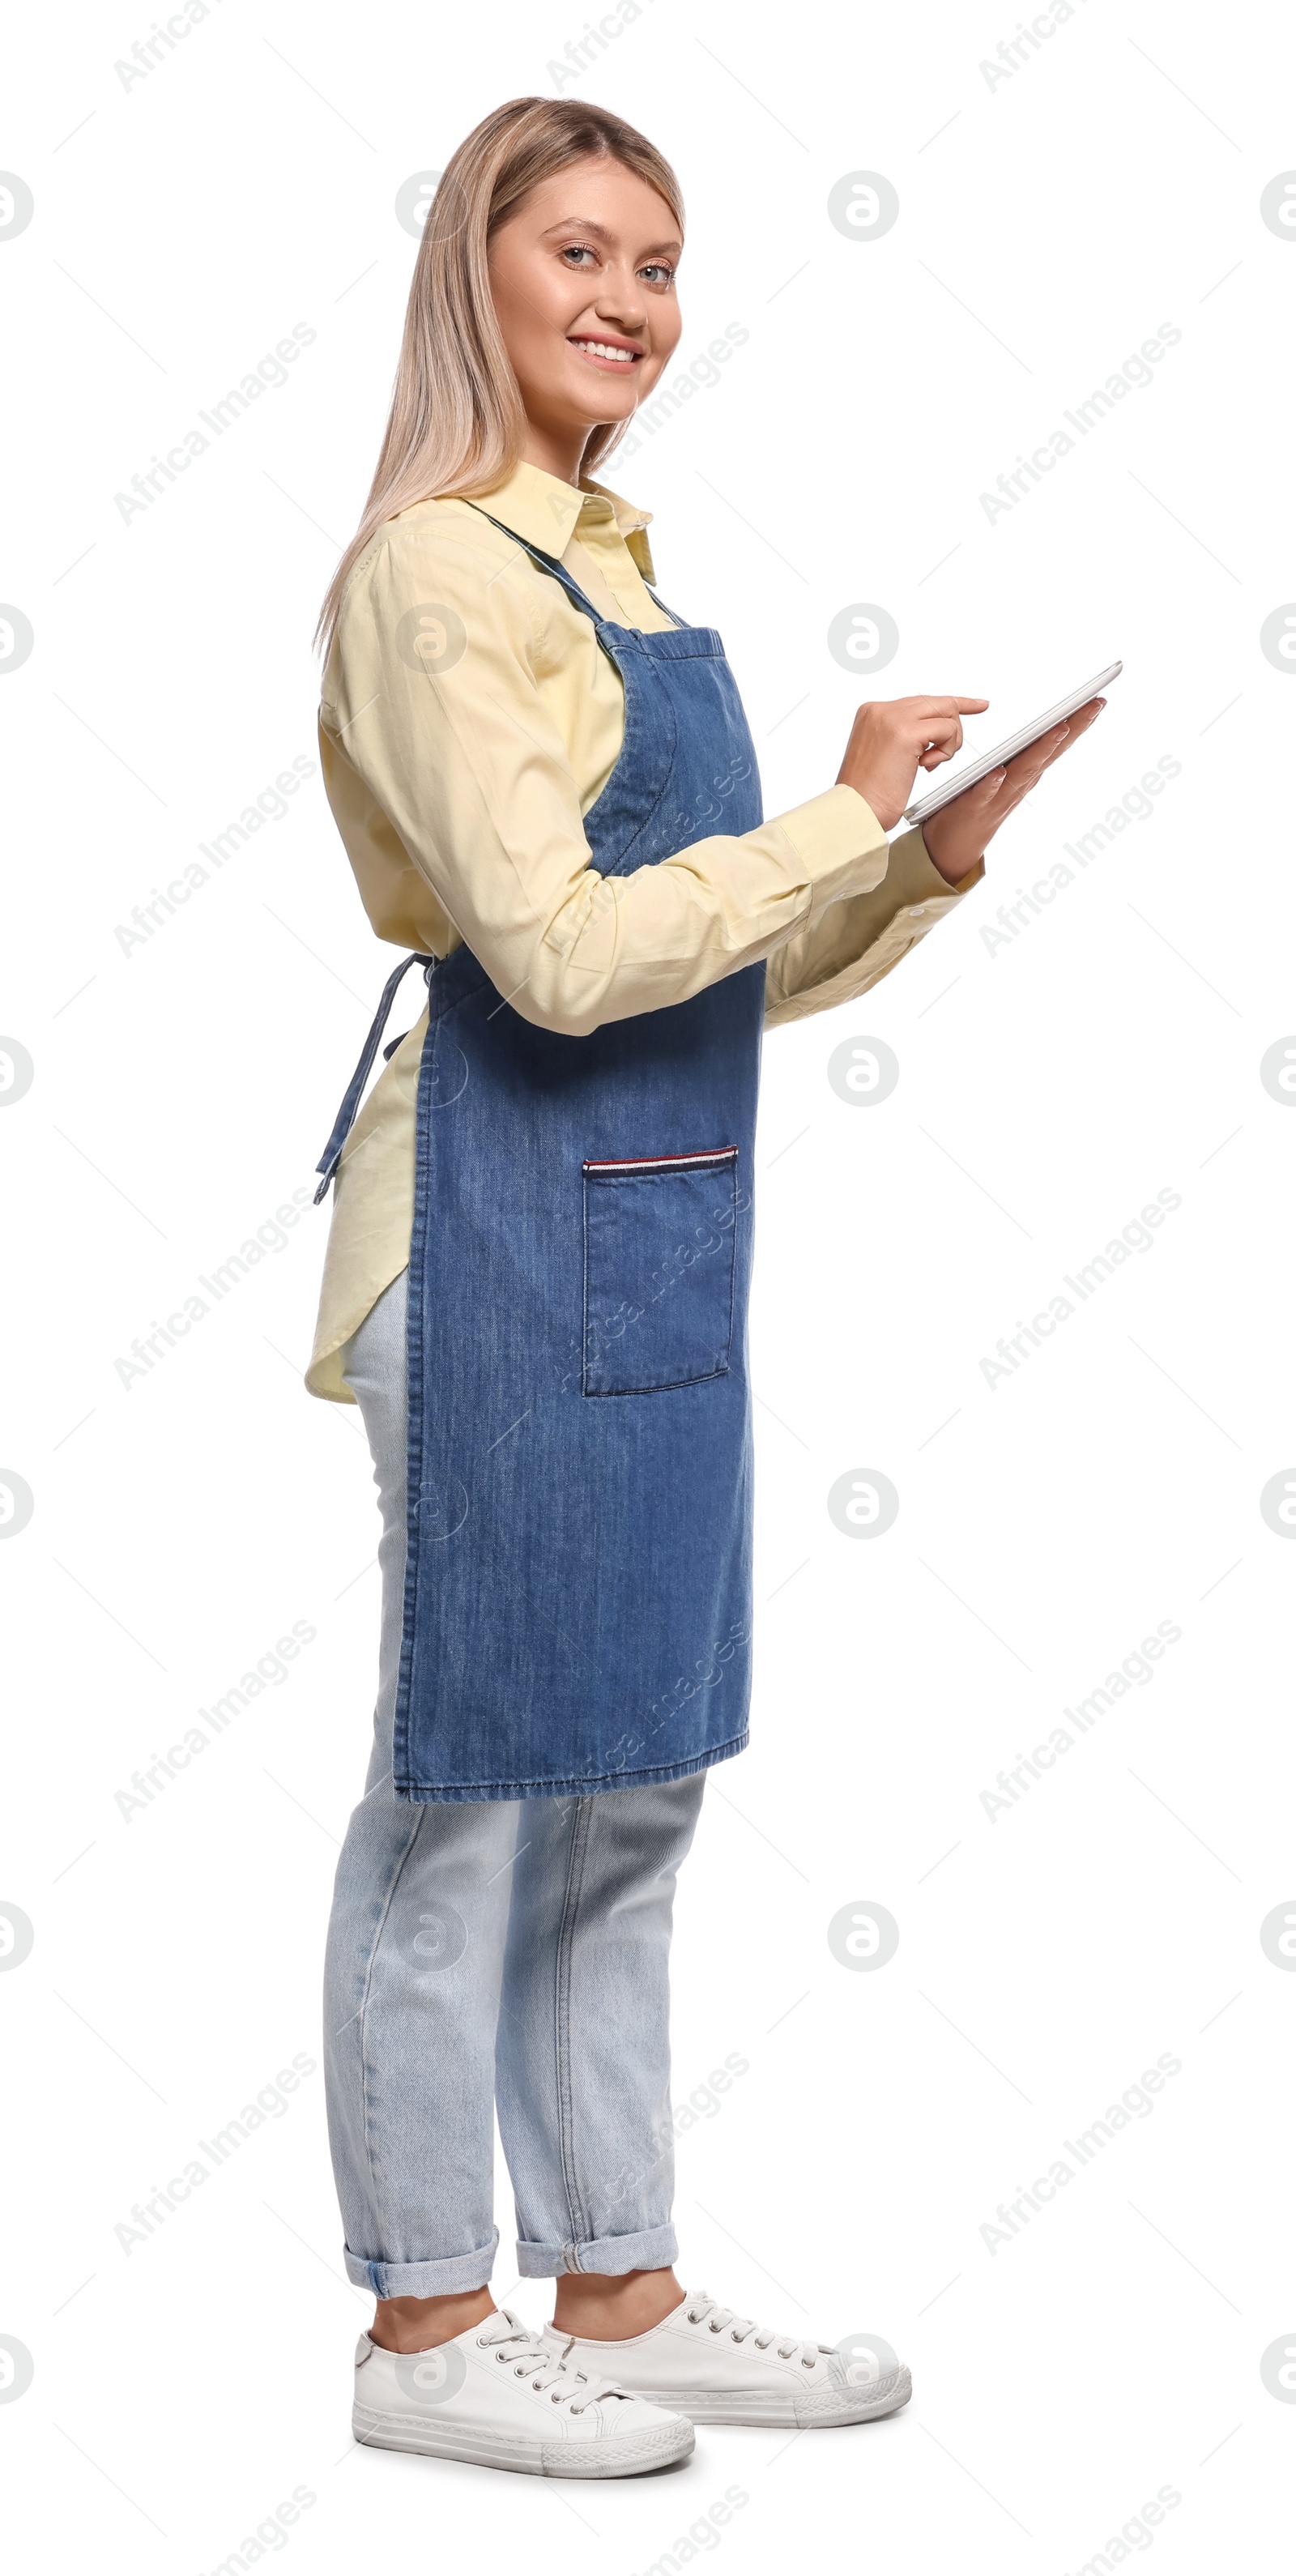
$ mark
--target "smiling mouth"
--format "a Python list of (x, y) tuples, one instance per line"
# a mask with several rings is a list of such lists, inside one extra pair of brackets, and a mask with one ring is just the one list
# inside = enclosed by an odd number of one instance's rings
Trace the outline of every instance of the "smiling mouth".
[(642, 359), (644, 352), (630, 345), (585, 338), (571, 338), (568, 344), (589, 362), (626, 371)]

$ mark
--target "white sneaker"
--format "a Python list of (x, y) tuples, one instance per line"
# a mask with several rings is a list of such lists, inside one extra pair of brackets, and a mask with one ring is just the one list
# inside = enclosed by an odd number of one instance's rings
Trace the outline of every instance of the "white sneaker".
[(361, 2334), (357, 2347), (352, 2425), (356, 2442), (547, 2476), (600, 2478), (639, 2474), (685, 2458), (694, 2450), (694, 2427), (684, 2416), (633, 2395), (570, 2356), (572, 2339), (531, 2332), (514, 2313), (502, 2309), (451, 2341), (411, 2354), (395, 2354)]
[(567, 2347), (568, 2362), (588, 2371), (614, 2369), (618, 2382), (660, 2406), (679, 2410), (699, 2424), (787, 2425), (807, 2429), (850, 2425), (890, 2414), (909, 2401), (912, 2380), (907, 2366), (893, 2358), (853, 2360), (839, 2349), (759, 2327), (700, 2292), (691, 2295), (647, 2333), (621, 2340), (574, 2339)]

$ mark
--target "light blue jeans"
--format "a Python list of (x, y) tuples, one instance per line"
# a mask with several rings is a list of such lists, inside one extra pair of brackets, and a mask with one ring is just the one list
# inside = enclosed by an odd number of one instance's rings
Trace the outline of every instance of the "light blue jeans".
[(330, 2141), (350, 2278), (385, 2298), (469, 2291), (488, 2282), (499, 2238), (492, 2214), (494, 2106), (514, 2189), (519, 2274), (615, 2273), (673, 2263), (673, 2131), (669, 2099), (668, 1958), (676, 1871), (693, 1838), (706, 1774), (575, 1798), (413, 1804), (393, 1794), (392, 1737), (406, 1556), (406, 1277), (386, 1290), (344, 1351), (344, 1372), (360, 1407), (374, 1462), (381, 1512), (382, 1627), (374, 1744), (364, 1797), (352, 1815), (337, 1871), (325, 1971), (325, 2066)]

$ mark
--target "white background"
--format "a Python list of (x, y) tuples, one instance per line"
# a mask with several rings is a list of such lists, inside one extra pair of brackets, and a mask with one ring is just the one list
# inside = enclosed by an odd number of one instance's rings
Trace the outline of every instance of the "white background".
[[(576, 76), (577, 12), (501, 0), (490, 10), (223, 2), (129, 89), (113, 70), (151, 23), (116, 6), (29, 13), (13, 36), (2, 159), (34, 192), (33, 221), (0, 249), (11, 394), (4, 594), (35, 630), (29, 659), (0, 673), (13, 858), (0, 1023), (36, 1068), (0, 1120), (9, 1239), (2, 1461), (35, 1495), (31, 1521), (2, 1547), (11, 1711), (0, 1893), (35, 1925), (32, 1954), (0, 1981), (9, 2071), (3, 2333), (34, 2357), (30, 2390), (0, 2411), (22, 2563), (193, 2573), (263, 2563), (245, 2541), (297, 2485), (315, 2497), (285, 2542), (293, 2570), (518, 2562), (543, 2569), (780, 2568), (829, 2556), (898, 2570), (1278, 2567), (1296, 2413), (1263, 2385), (1261, 2354), (1296, 2333), (1291, 2211), (1293, 1977), (1264, 1954), (1260, 1921), (1293, 1896), (1289, 1548), (1260, 1515), (1260, 1488), (1292, 1462), (1290, 1114), (1259, 1080), (1261, 1053), (1296, 1026), (1286, 814), (1295, 680), (1260, 651), (1261, 621), (1292, 596), (1290, 331), (1296, 245), (1260, 220), (1261, 188), (1296, 160), (1286, 13), (1085, 0), (1002, 81), (979, 69), (1018, 23), (1007, 8), (818, 5), (786, 15), (654, 0)], [(770, 1038), (765, 1054), (754, 1341), (759, 1430), (758, 1675), (750, 1754), (715, 1774), (677, 1908), (676, 2101), (734, 2053), (749, 2069), (679, 2140), (682, 2274), (740, 2308), (812, 2336), (881, 2332), (914, 2361), (913, 2408), (877, 2429), (803, 2437), (711, 2430), (675, 2477), (575, 2489), (353, 2449), (349, 2355), (369, 2303), (344, 2281), (318, 2071), (201, 2191), (126, 2253), (116, 2226), (298, 2052), (319, 2061), (319, 1963), (335, 1853), (367, 1759), (378, 1610), (374, 1508), (359, 1420), (302, 1392), (327, 1215), (314, 1212), (143, 1379), (123, 1387), (114, 1364), (312, 1174), (390, 957), (370, 937), (315, 773), (286, 813), (129, 954), (114, 931), (314, 739), (313, 617), (375, 462), (415, 247), (393, 200), (501, 99), (564, 84), (631, 115), (677, 164), (690, 214), (682, 359), (735, 321), (750, 333), (724, 374), (607, 476), (648, 507), (665, 598), (723, 632), (748, 703), (774, 814), (831, 782), (861, 684), (826, 649), (840, 608), (883, 604), (902, 640), (876, 691), (985, 691), (984, 745), (1118, 654), (1126, 664), (1101, 724), (1004, 833), (985, 885), (864, 1003)], [(299, 321), (318, 336), (276, 389), (128, 523), (113, 499)], [(299, 1620), (317, 1639), (203, 1757), (125, 1821), (115, 1794)], [(991, 1389), (978, 1363), (1163, 1189), (1183, 1203), (1042, 1348)], [(991, 1820), (981, 1794), (1165, 1620), (1182, 1639), (1058, 1764)], [(1164, 322), (1179, 344), (1036, 488), (991, 522), (980, 499)], [(1158, 802), (1006, 946), (981, 932), (1164, 755), (1182, 768)], [(1180, 2070), (1041, 2212), (992, 2248), (980, 2230), (1163, 2054)], [(829, 1521), (829, 1485), (870, 1465), (900, 1491), (895, 1527), (862, 1545)], [(838, 1965), (826, 1925), (855, 1900), (892, 1911), (900, 1948), (873, 1974)], [(861, 169), (892, 180), (901, 215), (883, 239), (832, 228), (829, 188)], [(875, 1107), (833, 1093), (828, 1055), (856, 1035), (886, 1040), (901, 1080)], [(1181, 2499), (1157, 2525), (1105, 2547), (1163, 2486)]]

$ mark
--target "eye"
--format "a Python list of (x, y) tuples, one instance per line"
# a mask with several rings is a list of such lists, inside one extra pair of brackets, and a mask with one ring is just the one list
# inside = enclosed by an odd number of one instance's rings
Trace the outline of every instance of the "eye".
[(572, 262), (597, 261), (597, 253), (590, 245), (570, 245), (563, 248), (561, 255), (564, 259)]
[(668, 286), (673, 283), (676, 272), (669, 263), (662, 262), (649, 264), (638, 273), (654, 285)]

